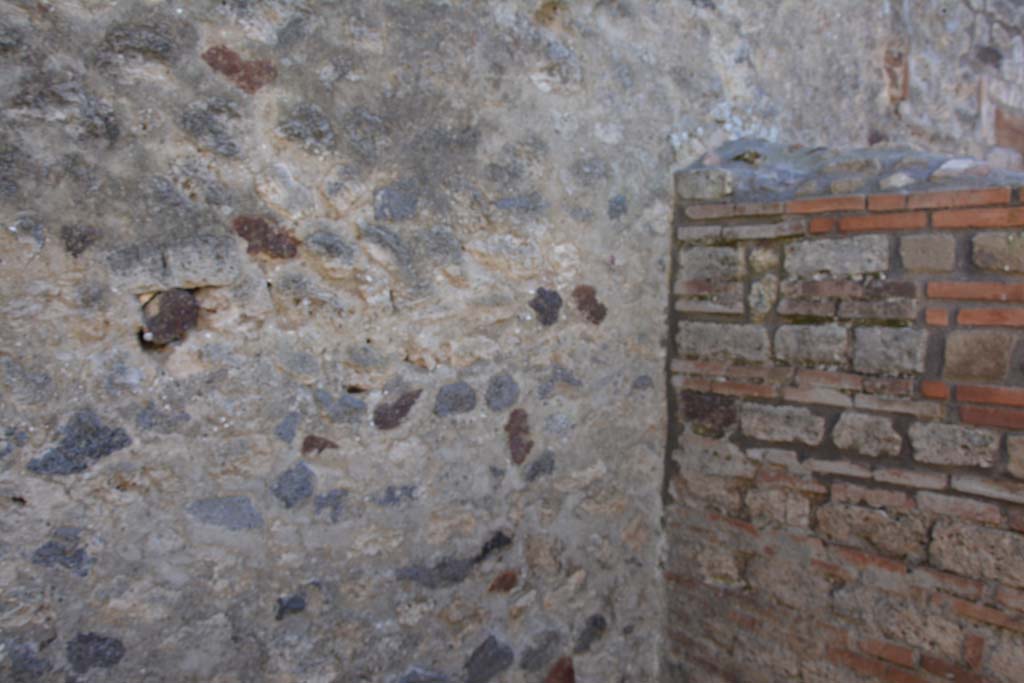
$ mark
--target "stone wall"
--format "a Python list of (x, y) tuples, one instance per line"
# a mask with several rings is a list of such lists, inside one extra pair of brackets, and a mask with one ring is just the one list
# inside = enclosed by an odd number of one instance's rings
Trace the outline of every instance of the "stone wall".
[(740, 141), (709, 155), (701, 165), (675, 175), (679, 202), (675, 235), (673, 393), (667, 520), (669, 603), (667, 658), (673, 681), (847, 681), (1011, 683), (1020, 680), (1024, 649), (1024, 346), (1023, 178), (965, 159), (943, 159), (897, 149), (839, 153)]
[(120, 0), (0, 0), (0, 681), (350, 683), (597, 681), (644, 683), (657, 679), (663, 616), (662, 529), (671, 171), (734, 138), (746, 136), (844, 147), (901, 142), (1010, 167), (1019, 164), (1024, 9), (1002, 0)]

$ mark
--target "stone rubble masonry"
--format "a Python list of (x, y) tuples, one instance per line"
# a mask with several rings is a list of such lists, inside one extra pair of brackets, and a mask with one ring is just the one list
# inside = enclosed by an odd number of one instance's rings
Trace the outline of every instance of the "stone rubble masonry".
[[(1024, 646), (1024, 215), (1023, 176), (987, 170), (968, 160), (945, 160), (904, 150), (875, 149), (842, 154), (739, 141), (708, 155), (692, 181), (677, 173), (676, 188), (691, 188), (690, 196), (677, 195), (673, 279), (671, 387), (679, 394), (673, 423), (666, 517), (668, 607), (667, 670), (701, 671), (694, 680), (763, 680), (1002, 683), (1019, 682)], [(836, 195), (805, 194), (802, 188), (836, 188)]]

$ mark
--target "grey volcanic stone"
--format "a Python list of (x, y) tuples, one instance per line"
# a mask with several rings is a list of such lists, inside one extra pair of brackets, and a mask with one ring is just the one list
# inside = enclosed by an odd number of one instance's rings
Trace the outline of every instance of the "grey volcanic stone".
[(437, 395), (434, 408), (434, 414), (441, 417), (470, 412), (476, 407), (477, 399), (475, 390), (466, 382), (461, 381), (442, 386)]
[(594, 614), (589, 617), (585, 623), (579, 634), (574, 650), (575, 654), (580, 654), (588, 652), (594, 643), (601, 639), (607, 630), (608, 624), (606, 618), (601, 614)]
[(514, 406), (519, 398), (520, 391), (519, 386), (514, 377), (506, 371), (490, 377), (485, 393), (485, 401), (489, 409), (495, 412), (501, 412)]
[(511, 647), (500, 642), (494, 636), (490, 636), (475, 649), (466, 663), (465, 667), (467, 674), (466, 683), (486, 683), (510, 667), (514, 661), (514, 653)]
[(28, 470), (41, 474), (67, 475), (84, 471), (95, 462), (132, 444), (132, 440), (122, 428), (106, 426), (92, 409), (86, 408), (78, 411), (71, 416), (62, 431), (62, 437), (57, 446), (40, 457), (28, 462)]
[(250, 530), (259, 528), (263, 526), (263, 519), (247, 497), (241, 496), (228, 496), (230, 497), (208, 498), (195, 501), (187, 506), (186, 511), (200, 521), (211, 525), (225, 528), (233, 531)]
[(117, 665), (125, 655), (126, 649), (121, 640), (92, 632), (79, 634), (67, 644), (67, 659), (73, 670), (77, 673), (85, 673), (94, 668), (111, 668)]
[(270, 491), (288, 508), (296, 507), (308, 499), (313, 495), (315, 484), (315, 476), (312, 470), (304, 462), (299, 462), (279, 475)]

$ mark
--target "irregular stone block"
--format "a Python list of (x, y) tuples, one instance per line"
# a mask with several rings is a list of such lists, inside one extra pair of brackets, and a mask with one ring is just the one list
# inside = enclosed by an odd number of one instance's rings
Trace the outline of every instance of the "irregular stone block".
[(742, 279), (745, 272), (745, 263), (742, 254), (739, 249), (730, 247), (698, 247), (680, 249), (680, 257), (678, 279), (685, 281), (700, 280), (725, 281), (734, 281)]
[(955, 265), (956, 239), (948, 235), (915, 235), (900, 238), (900, 257), (905, 269), (914, 272), (946, 272), (952, 270)]
[(751, 362), (764, 362), (769, 361), (770, 343), (767, 331), (762, 326), (752, 325), (697, 322), (684, 322), (679, 325), (678, 340), (679, 354), (684, 357), (707, 359), (736, 359)]
[(920, 373), (924, 371), (925, 355), (927, 347), (928, 332), (924, 330), (897, 328), (870, 328), (862, 327), (855, 330), (854, 359), (854, 367), (857, 372), (869, 374), (899, 374)]
[(969, 380), (994, 382), (1002, 380), (1008, 372), (1015, 336), (1008, 332), (984, 330), (956, 330), (949, 333), (946, 338), (944, 376), (952, 380)]
[(832, 438), (837, 447), (844, 450), (851, 450), (870, 457), (889, 456), (897, 456), (901, 452), (903, 440), (899, 433), (893, 428), (892, 421), (888, 418), (853, 412), (844, 412), (833, 429)]
[(889, 269), (889, 237), (882, 235), (864, 235), (850, 238), (809, 240), (798, 241), (786, 246), (784, 264), (786, 272), (791, 276), (804, 278), (819, 274), (825, 274), (833, 276), (857, 276), (866, 274), (884, 272)]
[(731, 174), (723, 169), (711, 168), (675, 172), (675, 189), (677, 197), (682, 200), (711, 200), (720, 199), (733, 193), (733, 180)]
[(984, 270), (1011, 273), (1024, 273), (1024, 232), (1004, 232), (1000, 231), (977, 234), (973, 239), (972, 255), (975, 265)]
[(825, 419), (813, 414), (809, 409), (785, 406), (774, 406), (747, 403), (743, 405), (740, 411), (740, 423), (743, 433), (755, 439), (773, 442), (798, 442), (810, 445), (819, 445), (824, 437)]
[(970, 428), (957, 425), (937, 423), (915, 423), (910, 429), (909, 434), (914, 450), (914, 459), (920, 462), (942, 465), (992, 468), (999, 453), (1000, 434), (992, 431)]
[(934, 566), (960, 575), (985, 580), (998, 581), (1008, 586), (1024, 587), (1024, 536), (1013, 532), (962, 523), (957, 521), (942, 519), (935, 524), (929, 549), (929, 559)]
[(817, 513), (818, 529), (827, 539), (845, 545), (867, 549), (878, 553), (903, 559), (918, 560), (925, 556), (929, 525), (920, 517), (852, 505), (829, 503), (819, 508)]
[(181, 241), (164, 244), (140, 243), (111, 252), (106, 259), (119, 287), (138, 294), (175, 288), (190, 289), (211, 286), (229, 286), (237, 280), (241, 271), (239, 254), (234, 240), (228, 236), (204, 235)]
[(798, 365), (846, 365), (848, 356), (848, 332), (846, 328), (835, 324), (827, 325), (792, 325), (778, 327), (775, 336), (775, 354), (777, 358), (788, 363)]

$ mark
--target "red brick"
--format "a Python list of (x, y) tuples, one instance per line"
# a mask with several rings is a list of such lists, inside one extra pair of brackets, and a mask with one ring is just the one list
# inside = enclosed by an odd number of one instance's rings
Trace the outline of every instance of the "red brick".
[(1000, 387), (969, 385), (961, 385), (956, 388), (956, 396), (958, 401), (1019, 407), (1024, 407), (1024, 389), (1019, 389)]
[(868, 209), (871, 211), (897, 211), (904, 210), (907, 206), (907, 195), (901, 194), (892, 194), (888, 195), (874, 195), (868, 197)]
[(806, 385), (837, 389), (854, 390), (860, 390), (862, 386), (862, 377), (856, 374), (813, 370), (801, 370), (797, 372), (796, 380), (798, 385)]
[(1014, 410), (1003, 408), (984, 408), (972, 406), (961, 406), (960, 411), (960, 419), (964, 422), (975, 425), (1017, 430), (1024, 430), (1024, 411)]
[(914, 569), (912, 577), (917, 580), (923, 579), (931, 589), (941, 591), (972, 600), (979, 600), (985, 589), (985, 585), (979, 581), (932, 569), (928, 567), (920, 566)]
[(887, 671), (884, 680), (888, 683), (929, 683), (927, 679), (911, 671), (890, 667)]
[(814, 217), (809, 224), (809, 230), (810, 234), (824, 234), (832, 232), (837, 227), (837, 220), (833, 217)]
[(828, 650), (828, 659), (834, 663), (852, 670), (861, 675), (878, 677), (883, 675), (888, 667), (884, 662), (842, 649), (831, 647)]
[(985, 206), (1007, 204), (1011, 201), (1011, 189), (1004, 187), (981, 189), (920, 193), (910, 195), (906, 206), (911, 209), (940, 208), (954, 208)]
[(840, 219), (840, 232), (852, 232), (923, 229), (927, 226), (927, 212), (910, 212), (908, 213), (873, 214), (859, 216), (845, 216)]
[(1008, 301), (1017, 302), (1024, 301), (1024, 285), (1018, 284), (1014, 285), (1008, 284), (981, 282), (929, 282), (927, 289), (928, 297), (938, 299), (995, 301)]
[(976, 634), (967, 634), (964, 639), (963, 656), (964, 660), (971, 669), (978, 670), (981, 668), (983, 662), (985, 646), (985, 638)]
[(925, 380), (921, 382), (921, 394), (926, 398), (941, 400), (948, 400), (950, 397), (950, 386), (943, 382), (938, 381)]
[(953, 683), (986, 683), (986, 679), (979, 675), (975, 674), (963, 669), (952, 663), (937, 657), (931, 655), (923, 654), (921, 658), (921, 665), (924, 670), (946, 681)]
[(688, 390), (702, 392), (706, 392), (710, 391), (711, 381), (703, 378), (685, 377), (674, 376), (671, 381), (673, 388), (680, 390)]
[(864, 378), (864, 393), (895, 397), (908, 397), (913, 395), (913, 381), (909, 379), (875, 378)]
[(1024, 633), (1024, 621), (1012, 618), (997, 609), (955, 598), (947, 597), (947, 602), (956, 614), (965, 618), (993, 625), (1001, 628)]
[(891, 559), (844, 547), (838, 547), (837, 550), (839, 554), (845, 561), (854, 566), (863, 569), (880, 569), (891, 572), (901, 574), (906, 573), (906, 567), (903, 563)]
[(688, 217), (695, 220), (701, 220), (734, 217), (777, 215), (783, 214), (784, 205), (780, 202), (769, 202), (765, 203), (725, 204), (713, 204), (691, 205), (686, 207), (685, 212)]
[(1024, 612), (1024, 591), (1019, 590), (1003, 586), (999, 586), (996, 591), (995, 599), (999, 604), (1019, 612)]
[(1015, 207), (1011, 208), (971, 209), (940, 211), (932, 212), (932, 224), (934, 228), (941, 229), (970, 228), (1004, 228), (1024, 226), (1024, 207)]
[(838, 211), (864, 211), (866, 204), (866, 199), (864, 195), (852, 195), (848, 196), (826, 197), (819, 198), (795, 200), (788, 202), (786, 206), (786, 213), (798, 214), (819, 213)]
[(1016, 327), (1024, 327), (1024, 309), (1016, 308), (984, 308), (982, 309), (964, 309), (959, 312), (957, 319), (959, 325)]
[(936, 308), (927, 308), (925, 314), (925, 321), (927, 325), (945, 327), (949, 325), (950, 317), (948, 309)]
[(711, 382), (709, 392), (724, 395), (768, 399), (777, 397), (778, 390), (774, 385), (755, 384), (724, 381)]

